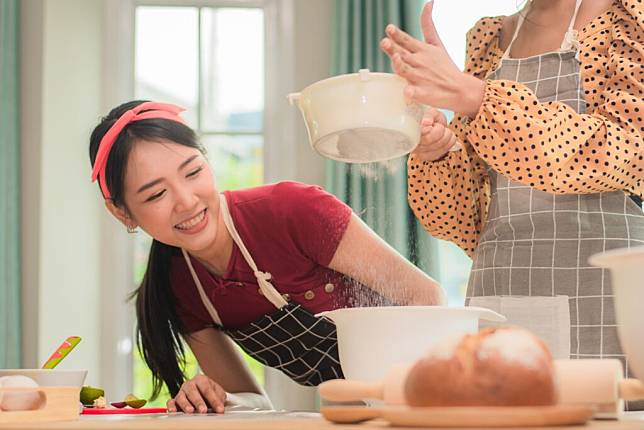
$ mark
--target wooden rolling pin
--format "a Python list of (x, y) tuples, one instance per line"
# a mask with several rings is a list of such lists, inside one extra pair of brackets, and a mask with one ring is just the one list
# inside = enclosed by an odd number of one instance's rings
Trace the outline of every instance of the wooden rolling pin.
[(390, 368), (382, 382), (374, 382), (376, 383), (340, 379), (325, 381), (318, 386), (319, 392), (322, 399), (333, 402), (350, 402), (369, 399), (372, 400), (380, 400), (389, 405), (404, 405), (404, 383), (407, 375), (412, 367), (409, 365), (401, 365)]
[[(630, 400), (644, 400), (644, 384), (636, 379), (624, 379), (621, 361), (614, 359), (580, 359), (578, 360), (555, 360), (555, 365), (559, 399), (560, 404), (590, 405), (596, 408), (599, 414), (609, 417), (623, 410), (623, 402)], [(373, 383), (347, 380), (335, 380), (327, 381), (319, 385), (319, 391), (322, 398), (328, 401), (337, 402), (347, 402), (368, 399), (381, 400), (390, 405), (397, 405), (404, 404), (404, 383), (411, 366), (400, 366), (391, 369), (386, 375), (382, 382)]]
[(609, 417), (624, 411), (624, 401), (644, 400), (644, 385), (639, 379), (624, 379), (624, 370), (621, 362), (616, 359), (580, 359), (576, 360), (554, 360), (560, 403), (571, 404), (583, 404), (595, 406), (598, 416)]

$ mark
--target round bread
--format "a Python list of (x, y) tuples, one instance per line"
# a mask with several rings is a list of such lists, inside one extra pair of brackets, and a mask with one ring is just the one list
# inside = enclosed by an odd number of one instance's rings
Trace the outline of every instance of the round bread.
[(443, 341), (413, 366), (405, 381), (405, 399), (410, 406), (530, 406), (551, 405), (557, 402), (552, 357), (546, 345), (537, 337), (525, 330), (517, 328), (487, 328), (474, 335), (468, 335)]

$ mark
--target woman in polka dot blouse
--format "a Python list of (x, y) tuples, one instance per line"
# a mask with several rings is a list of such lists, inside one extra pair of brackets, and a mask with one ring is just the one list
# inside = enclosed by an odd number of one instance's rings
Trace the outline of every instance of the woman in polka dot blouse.
[[(432, 3), (427, 3), (421, 18), (425, 42), (418, 41), (391, 24), (380, 46), (391, 58), (395, 72), (407, 80), (406, 96), (413, 101), (432, 106), (425, 116), (421, 144), (408, 160), (409, 202), (414, 212), (431, 235), (456, 243), (474, 259), (466, 297), (469, 303), (498, 309), (513, 322), (530, 328), (545, 338), (557, 358), (623, 357), (617, 337), (610, 280), (604, 270), (588, 266), (588, 256), (608, 249), (644, 245), (644, 216), (638, 202), (644, 192), (644, 63), (644, 5), (641, 0), (532, 0), (514, 16), (481, 19), (467, 34), (466, 70), (462, 73), (451, 61), (432, 23)], [(449, 109), (456, 115), (448, 126), (443, 114), (434, 108)], [(456, 141), (463, 143), (463, 150), (447, 152)]]

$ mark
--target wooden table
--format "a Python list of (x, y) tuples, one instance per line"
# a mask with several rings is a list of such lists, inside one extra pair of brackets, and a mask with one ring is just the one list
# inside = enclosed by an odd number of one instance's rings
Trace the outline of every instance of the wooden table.
[[(33, 429), (38, 430), (106, 430), (110, 429), (123, 430), (163, 430), (168, 429), (203, 430), (313, 430), (371, 430), (394, 429), (388, 426), (384, 421), (374, 420), (364, 424), (356, 425), (334, 425), (321, 418), (318, 414), (310, 413), (286, 413), (247, 412), (243, 413), (231, 413), (223, 415), (192, 415), (174, 414), (153, 416), (111, 416), (95, 417), (83, 416), (77, 421), (13, 424), (9, 426), (3, 425), (0, 429), (17, 430)], [(644, 430), (644, 413), (629, 414), (625, 421), (606, 420), (589, 422), (586, 426), (564, 427), (548, 427), (548, 429), (559, 430), (584, 429), (593, 430)]]

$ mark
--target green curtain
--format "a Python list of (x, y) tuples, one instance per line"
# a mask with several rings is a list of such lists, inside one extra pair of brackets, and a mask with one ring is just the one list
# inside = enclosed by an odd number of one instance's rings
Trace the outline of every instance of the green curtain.
[(0, 0), (0, 368), (20, 367), (21, 362), (20, 323), (21, 292), (20, 265), (20, 189), (19, 88), (19, 0)]
[[(357, 214), (394, 248), (435, 279), (439, 279), (437, 242), (424, 231), (413, 215), (407, 203), (407, 184), (406, 157), (383, 164), (355, 165), (331, 161), (326, 161), (326, 188), (351, 206)], [(384, 29), (388, 23), (393, 23), (416, 37), (421, 37), (419, 18), (425, 0), (336, 0), (332, 62), (332, 75), (354, 73), (363, 68), (379, 72), (391, 72), (389, 58), (379, 49), (379, 42), (384, 36)]]

